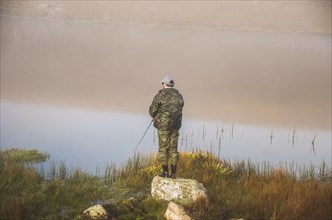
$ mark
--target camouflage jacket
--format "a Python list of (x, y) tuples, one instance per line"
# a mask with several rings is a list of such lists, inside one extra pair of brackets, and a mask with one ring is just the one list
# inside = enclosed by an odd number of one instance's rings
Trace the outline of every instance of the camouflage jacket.
[(165, 131), (166, 130), (179, 130), (181, 126), (182, 120), (182, 109), (184, 105), (184, 101), (182, 96), (179, 91), (173, 88), (166, 88), (161, 90), (154, 98), (152, 103), (149, 109), (150, 116), (154, 119), (154, 126), (159, 130)]

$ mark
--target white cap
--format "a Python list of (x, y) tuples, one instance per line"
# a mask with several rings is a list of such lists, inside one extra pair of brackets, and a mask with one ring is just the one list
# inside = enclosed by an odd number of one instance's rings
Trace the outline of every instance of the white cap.
[(174, 79), (170, 76), (165, 76), (161, 81), (161, 82), (166, 84), (169, 85), (174, 85)]

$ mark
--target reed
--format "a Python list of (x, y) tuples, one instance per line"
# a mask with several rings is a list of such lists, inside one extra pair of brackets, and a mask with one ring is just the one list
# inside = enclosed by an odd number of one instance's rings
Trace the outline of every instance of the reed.
[(294, 147), (296, 140), (295, 142), (296, 134), (296, 128), (294, 128), (292, 134), (292, 143), (293, 147)]
[(315, 143), (317, 134), (317, 132), (316, 132), (311, 143), (314, 154), (316, 155), (315, 147)]

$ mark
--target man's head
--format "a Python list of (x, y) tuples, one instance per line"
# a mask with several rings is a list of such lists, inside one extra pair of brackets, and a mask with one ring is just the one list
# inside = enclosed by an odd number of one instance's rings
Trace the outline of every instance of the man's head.
[(174, 79), (170, 76), (165, 76), (161, 81), (164, 88), (164, 84), (165, 85), (168, 87), (173, 87), (174, 85)]

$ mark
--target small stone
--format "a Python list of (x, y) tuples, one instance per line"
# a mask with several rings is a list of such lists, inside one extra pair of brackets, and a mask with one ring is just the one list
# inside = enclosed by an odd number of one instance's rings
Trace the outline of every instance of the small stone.
[(178, 219), (185, 220), (190, 220), (192, 219), (188, 216), (183, 207), (173, 202), (170, 202), (164, 216), (168, 220), (180, 220)]
[(84, 216), (90, 219), (95, 220), (106, 220), (108, 219), (108, 215), (106, 210), (100, 205), (96, 205), (87, 209), (83, 212)]

